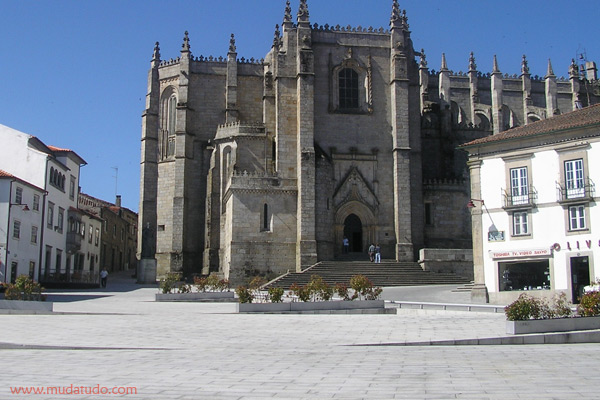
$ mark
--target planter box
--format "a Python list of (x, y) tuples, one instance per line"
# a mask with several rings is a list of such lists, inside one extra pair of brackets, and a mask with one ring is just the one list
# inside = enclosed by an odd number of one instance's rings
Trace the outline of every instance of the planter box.
[(237, 305), (237, 311), (242, 313), (261, 312), (273, 313), (282, 312), (295, 312), (333, 310), (351, 310), (374, 309), (384, 309), (384, 300), (366, 300), (364, 301), (333, 301), (311, 302), (296, 302), (274, 303), (242, 303)]
[(53, 312), (53, 302), (35, 301), (11, 300), (0, 300), (0, 310), (21, 311), (46, 312)]
[(161, 302), (168, 301), (213, 301), (217, 300), (224, 301), (229, 300), (233, 302), (234, 300), (234, 292), (230, 291), (226, 292), (205, 292), (183, 293), (169, 293), (165, 294), (161, 293), (157, 293), (155, 296), (155, 301)]
[(534, 333), (557, 332), (587, 330), (600, 329), (600, 317), (576, 317), (572, 318), (565, 318), (538, 320), (516, 321), (507, 321), (506, 328), (506, 332), (510, 334), (523, 334)]

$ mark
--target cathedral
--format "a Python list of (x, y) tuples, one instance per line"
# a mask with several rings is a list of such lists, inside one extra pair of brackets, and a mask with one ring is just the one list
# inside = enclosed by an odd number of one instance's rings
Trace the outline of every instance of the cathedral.
[[(549, 61), (546, 77), (531, 76), (524, 55), (520, 75), (503, 74), (495, 58), (491, 74), (478, 71), (474, 55), (465, 58), (466, 72), (450, 72), (442, 54), (439, 72), (429, 69), (424, 50), (414, 50), (406, 12), (393, 0), (388, 29), (311, 24), (307, 0), (300, 0), (295, 16), (287, 0), (281, 26), (276, 24), (272, 43), (266, 45), (264, 59), (239, 59), (233, 34), (226, 57), (193, 56), (187, 31), (178, 58), (162, 60), (157, 42), (149, 70), (145, 112), (142, 117), (140, 227), (149, 235), (139, 241), (156, 261), (159, 277), (170, 271), (188, 275), (215, 272), (237, 285), (256, 275), (272, 277), (291, 271), (300, 271), (320, 261), (366, 252), (371, 243), (381, 245), (382, 258), (413, 262), (421, 248), (470, 248), (471, 244), (467, 158), (458, 145), (560, 113), (565, 113), (597, 101), (596, 70), (593, 62), (579, 67), (572, 61), (568, 79), (557, 78)], [(344, 238), (349, 242), (349, 255), (342, 255)]]

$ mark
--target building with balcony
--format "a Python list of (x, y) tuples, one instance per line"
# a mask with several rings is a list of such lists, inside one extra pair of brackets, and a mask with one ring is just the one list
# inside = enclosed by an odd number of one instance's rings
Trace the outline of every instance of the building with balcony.
[(471, 181), (471, 208), (472, 218), (475, 284), (474, 297), (483, 299), (487, 296), (492, 303), (509, 303), (524, 292), (537, 296), (548, 297), (563, 291), (573, 303), (578, 302), (584, 287), (600, 277), (600, 238), (600, 212), (595, 197), (595, 182), (600, 182), (600, 104), (588, 107), (470, 142), (461, 147), (468, 152)]
[(69, 283), (73, 264), (73, 242), (67, 246), (67, 230), (68, 209), (77, 208), (77, 198), (79, 190), (79, 181), (80, 167), (86, 164), (85, 160), (72, 150), (47, 145), (35, 136), (15, 130), (0, 124), (0, 141), (3, 146), (3, 157), (0, 157), (0, 168), (28, 183), (43, 190), (39, 199), (31, 198), (28, 206), (31, 210), (35, 203), (41, 208), (41, 217), (43, 221), (38, 228), (39, 238), (39, 244), (41, 248), (40, 267), (38, 279), (43, 283)]
[(39, 187), (31, 184), (5, 171), (0, 170), (0, 282), (14, 282), (19, 275), (27, 275), (38, 281), (41, 256), (42, 240), (41, 234), (43, 227), (43, 212), (44, 206), (42, 201), (45, 197), (45, 191)]

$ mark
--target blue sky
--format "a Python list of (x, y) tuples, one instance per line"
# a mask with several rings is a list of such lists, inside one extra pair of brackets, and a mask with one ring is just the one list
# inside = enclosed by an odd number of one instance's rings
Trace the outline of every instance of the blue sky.
[[(270, 48), (275, 24), (282, 22), (285, 0), (169, 0), (0, 0), (0, 52), (3, 62), (0, 68), (3, 92), (0, 98), (0, 123), (36, 136), (47, 144), (73, 149), (89, 163), (81, 171), (82, 192), (113, 202), (117, 192), (123, 196), (123, 206), (138, 211), (141, 115), (144, 108), (148, 70), (154, 43), (159, 40), (163, 60), (179, 56), (184, 31), (189, 30), (191, 50), (195, 56), (226, 56), (230, 33), (236, 34), (238, 57), (262, 58)], [(493, 55), (497, 53), (500, 70), (505, 73), (519, 74), (522, 54), (527, 54), (532, 75), (544, 75), (550, 57), (557, 76), (566, 76), (571, 58), (584, 51), (589, 60), (600, 61), (600, 3), (559, 0), (514, 1), (400, 0), (400, 8), (406, 8), (415, 49), (424, 48), (430, 68), (438, 70), (442, 51), (446, 54), (449, 68), (456, 71), (467, 70), (469, 52), (474, 51), (479, 71), (491, 72)], [(311, 23), (388, 28), (392, 0), (308, 0)], [(292, 0), (292, 8), (294, 17), (300, 0)], [(118, 168), (118, 179), (116, 183), (114, 166)]]

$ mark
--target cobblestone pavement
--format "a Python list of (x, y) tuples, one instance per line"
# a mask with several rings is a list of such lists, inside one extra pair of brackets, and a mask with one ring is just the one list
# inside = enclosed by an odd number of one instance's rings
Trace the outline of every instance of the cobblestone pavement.
[[(233, 313), (236, 306), (226, 303), (154, 303), (153, 298), (156, 289), (112, 282), (107, 289), (53, 293), (56, 315), (0, 315), (0, 353), (3, 368), (0, 377), (0, 399), (256, 399), (598, 399), (600, 354), (597, 344), (493, 346), (402, 346), (385, 344), (451, 339), (491, 338), (505, 335), (504, 315), (490, 313), (402, 310), (396, 315), (246, 315)], [(137, 394), (122, 395), (72, 394), (11, 395), (11, 387), (66, 387), (70, 387), (136, 387)]]

